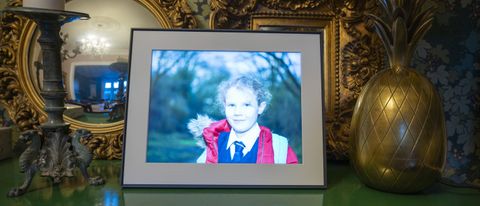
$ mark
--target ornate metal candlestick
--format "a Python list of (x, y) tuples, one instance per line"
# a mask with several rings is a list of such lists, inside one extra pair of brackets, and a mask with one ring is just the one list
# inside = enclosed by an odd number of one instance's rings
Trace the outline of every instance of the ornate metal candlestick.
[(62, 41), (59, 34), (61, 26), (66, 23), (79, 19), (88, 19), (90, 15), (82, 13), (63, 11), (42, 9), (19, 7), (7, 8), (4, 11), (13, 13), (24, 16), (35, 21), (40, 30), (41, 34), (38, 40), (42, 50), (43, 55), (44, 75), (43, 86), (41, 94), (45, 102), (45, 111), (48, 115), (47, 122), (40, 125), (42, 135), (34, 130), (27, 131), (21, 134), (20, 139), (26, 141), (31, 140), (31, 144), (22, 154), (19, 159), (21, 169), (25, 174), (25, 181), (21, 186), (13, 188), (8, 192), (7, 196), (11, 197), (23, 195), (27, 190), (36, 172), (40, 171), (41, 176), (51, 177), (54, 184), (60, 183), (63, 177), (72, 177), (74, 168), (78, 167), (89, 184), (94, 185), (104, 184), (104, 180), (99, 177), (89, 177), (87, 169), (92, 159), (92, 155), (88, 148), (79, 142), (80, 138), (86, 138), (91, 137), (91, 133), (87, 130), (81, 129), (77, 130), (72, 136), (69, 136), (69, 124), (65, 123), (63, 118), (64, 106), (64, 99), (66, 95), (63, 84), (61, 65), (61, 49)]

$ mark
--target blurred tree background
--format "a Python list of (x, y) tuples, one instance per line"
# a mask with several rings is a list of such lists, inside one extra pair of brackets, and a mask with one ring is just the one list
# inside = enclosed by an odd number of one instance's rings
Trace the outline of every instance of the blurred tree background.
[(217, 120), (225, 118), (222, 110), (216, 100), (217, 96), (217, 87), (221, 82), (240, 75), (255, 75), (267, 86), (272, 94), (272, 100), (263, 114), (259, 118), (259, 124), (270, 128), (273, 132), (289, 139), (289, 143), (297, 154), (300, 163), (302, 159), (301, 122), (301, 104), (300, 100), (301, 88), (301, 76), (300, 53), (286, 52), (235, 52), (213, 51), (169, 51), (159, 50), (152, 53), (151, 81), (147, 152), (147, 162), (193, 163), (203, 151), (187, 128), (188, 122), (199, 114), (207, 115), (211, 118)]

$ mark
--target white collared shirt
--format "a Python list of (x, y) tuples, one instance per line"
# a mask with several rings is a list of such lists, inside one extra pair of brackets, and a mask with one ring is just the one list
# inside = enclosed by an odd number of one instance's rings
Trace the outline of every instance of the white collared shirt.
[(242, 152), (244, 156), (246, 154), (251, 150), (259, 136), (261, 130), (257, 122), (251, 129), (244, 134), (242, 138), (238, 137), (234, 130), (233, 129), (231, 130), (229, 135), (229, 139), (227, 143), (227, 151), (231, 146), (230, 152), (231, 158), (233, 158), (235, 151), (235, 146), (233, 146), (235, 141), (241, 141), (245, 146), (245, 147)]

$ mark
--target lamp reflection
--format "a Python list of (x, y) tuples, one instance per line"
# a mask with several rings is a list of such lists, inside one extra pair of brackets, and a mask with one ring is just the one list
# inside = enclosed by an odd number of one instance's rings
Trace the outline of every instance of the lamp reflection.
[(107, 52), (109, 47), (111, 46), (107, 39), (102, 37), (97, 37), (96, 35), (90, 34), (85, 38), (80, 39), (80, 48), (81, 52), (87, 54), (96, 56), (97, 55), (103, 55)]
[(104, 190), (104, 201), (103, 205), (106, 206), (118, 206), (119, 204), (119, 195), (117, 191), (110, 190), (106, 190), (105, 192)]

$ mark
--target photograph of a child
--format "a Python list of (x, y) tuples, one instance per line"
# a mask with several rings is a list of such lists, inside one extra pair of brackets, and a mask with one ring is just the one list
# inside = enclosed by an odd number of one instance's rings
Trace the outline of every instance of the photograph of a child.
[(146, 162), (153, 163), (205, 163), (209, 164), (226, 163), (259, 164), (297, 164), (302, 162), (301, 93), (301, 54), (297, 52), (256, 52), (210, 51), (188, 51), (154, 50), (152, 54), (148, 132)]

